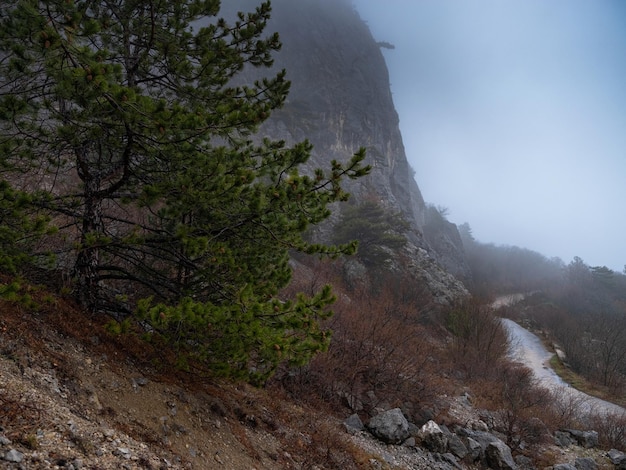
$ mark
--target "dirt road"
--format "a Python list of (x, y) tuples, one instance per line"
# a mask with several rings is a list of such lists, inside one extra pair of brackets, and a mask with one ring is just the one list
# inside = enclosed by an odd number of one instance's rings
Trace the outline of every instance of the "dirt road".
[(606, 401), (590, 396), (567, 385), (549, 366), (549, 362), (553, 354), (545, 348), (539, 337), (509, 319), (501, 319), (508, 333), (510, 345), (510, 354), (514, 359), (530, 368), (541, 385), (553, 391), (561, 401), (570, 405), (574, 404), (583, 412), (595, 412), (603, 414), (617, 414), (626, 413), (626, 409)]

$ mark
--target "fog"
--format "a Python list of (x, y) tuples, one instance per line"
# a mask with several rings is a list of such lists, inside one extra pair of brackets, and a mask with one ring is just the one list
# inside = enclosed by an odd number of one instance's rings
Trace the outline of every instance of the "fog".
[(393, 43), (395, 50), (383, 50), (389, 69), (392, 90), (407, 154), (426, 201), (448, 209), (448, 218), (455, 223), (469, 223), (478, 241), (524, 247), (567, 262), (577, 255), (590, 265), (605, 265), (620, 272), (626, 262), (626, 183), (626, 3), (622, 0), (354, 0), (354, 4), (377, 40)]

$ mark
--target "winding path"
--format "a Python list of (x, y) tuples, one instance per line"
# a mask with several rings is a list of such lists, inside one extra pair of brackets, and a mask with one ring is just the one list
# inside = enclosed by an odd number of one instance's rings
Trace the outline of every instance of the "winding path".
[(541, 385), (553, 391), (564, 405), (575, 406), (582, 412), (591, 412), (605, 414), (626, 414), (626, 409), (612, 403), (590, 396), (567, 385), (549, 366), (549, 362), (553, 354), (545, 348), (539, 337), (532, 333), (510, 319), (501, 319), (508, 333), (510, 353), (512, 358), (530, 368)]

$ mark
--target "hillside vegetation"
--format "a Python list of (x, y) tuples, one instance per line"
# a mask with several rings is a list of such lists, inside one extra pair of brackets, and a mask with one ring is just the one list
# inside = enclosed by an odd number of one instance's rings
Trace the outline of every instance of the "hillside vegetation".
[[(258, 134), (274, 112), (291, 113), (299, 103), (287, 103), (290, 85), (284, 72), (270, 69), (282, 43), (266, 28), (273, 12), (268, 1), (228, 21), (220, 19), (218, 0), (15, 2), (0, 6), (0, 465), (10, 468), (226, 468), (230, 469), (537, 468), (587, 457), (611, 469), (604, 450), (554, 445), (555, 432), (570, 428), (572, 437), (597, 426), (601, 448), (626, 451), (624, 416), (598, 418), (565, 405), (537, 384), (529, 370), (509, 360), (505, 330), (490, 305), (498, 293), (539, 291), (523, 308), (501, 312), (531, 321), (563, 347), (570, 367), (617, 397), (624, 388), (624, 276), (575, 260), (567, 266), (523, 249), (483, 246), (432, 209), (419, 225), (423, 201), (411, 202), (408, 163), (358, 148), (341, 158), (311, 165), (312, 145), (306, 139), (293, 143)], [(407, 433), (399, 442), (372, 437), (371, 426), (354, 431), (344, 420), (367, 423), (390, 410), (403, 418)], [(438, 445), (423, 433), (441, 426), (448, 434)], [(383, 169), (396, 181), (365, 180)], [(350, 198), (345, 186), (360, 182), (359, 199)], [(463, 277), (473, 295), (443, 265)], [(487, 455), (486, 447), (495, 448), (503, 460)], [(353, 12), (347, 2), (340, 2), (347, 18)], [(582, 341), (572, 332), (584, 330)]]

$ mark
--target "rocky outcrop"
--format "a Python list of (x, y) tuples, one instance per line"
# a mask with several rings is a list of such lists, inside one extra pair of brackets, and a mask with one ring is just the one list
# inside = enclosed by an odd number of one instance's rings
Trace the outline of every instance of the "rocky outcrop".
[(564, 432), (570, 435), (576, 442), (579, 446), (586, 448), (592, 448), (597, 446), (599, 437), (598, 432), (594, 431), (585, 431), (569, 429), (568, 430), (564, 430)]
[[(490, 432), (461, 428), (453, 432), (431, 420), (426, 423), (420, 428), (409, 422), (400, 409), (396, 408), (381, 413), (371, 418), (367, 428), (374, 437), (388, 444), (402, 444), (406, 446), (424, 449), (432, 454), (432, 458), (439, 463), (439, 467), (448, 469), (463, 468), (462, 461), (471, 464), (479, 462), (497, 470), (513, 470), (518, 468), (512, 456), (510, 448), (501, 440)], [(346, 428), (351, 434), (357, 433), (355, 423), (358, 418), (353, 415), (343, 423)]]
[[(365, 448), (374, 448), (362, 440), (367, 435), (387, 446), (384, 451), (378, 450), (378, 455), (383, 455), (383, 459), (393, 466), (403, 462), (409, 464), (400, 468), (428, 468), (444, 470), (471, 468), (487, 468), (495, 470), (536, 470), (532, 458), (519, 452), (514, 458), (511, 448), (502, 440), (503, 436), (480, 421), (467, 421), (465, 426), (456, 425), (451, 429), (432, 420), (428, 420), (423, 426), (419, 427), (410, 421), (398, 407), (378, 414), (371, 418), (367, 426), (363, 426), (361, 420), (355, 413), (344, 421), (345, 430), (357, 438), (361, 438), (360, 444)], [(616, 470), (626, 470), (626, 453), (613, 449), (605, 454), (598, 450), (589, 454), (597, 444), (595, 431), (568, 430), (555, 432), (556, 442), (569, 438), (559, 445), (566, 445), (571, 448), (561, 454), (570, 457), (571, 461), (554, 463), (552, 469), (557, 470), (595, 470), (606, 467), (609, 460)], [(414, 466), (415, 461), (428, 462), (427, 466)]]
[[(421, 254), (413, 261), (419, 275), (433, 291), (449, 290), (445, 295), (437, 294), (438, 301), (444, 302), (467, 293), (462, 284), (449, 274), (465, 279), (470, 274), (464, 259), (462, 243), (455, 225), (448, 223), (437, 226), (427, 223), (427, 208), (406, 157), (390, 87), (388, 71), (379, 45), (349, 0), (273, 0), (273, 14), (267, 30), (280, 32), (283, 49), (275, 55), (275, 69), (285, 69), (292, 84), (287, 102), (283, 108), (276, 111), (260, 130), (262, 134), (292, 144), (308, 138), (314, 146), (309, 168), (326, 167), (331, 160), (345, 161), (362, 146), (367, 149), (367, 163), (373, 167), (370, 176), (346, 184), (354, 200), (374, 199), (390, 211), (400, 212), (411, 225), (411, 230), (407, 232), (409, 251)], [(224, 2), (226, 16), (234, 10), (253, 8), (258, 2), (250, 0)], [(323, 241), (327, 241), (331, 225), (315, 233)]]

